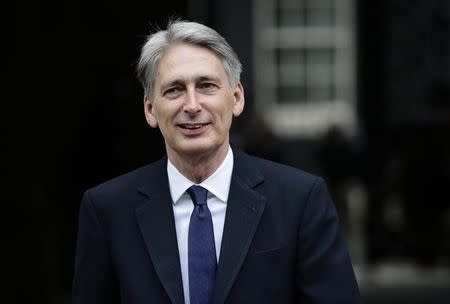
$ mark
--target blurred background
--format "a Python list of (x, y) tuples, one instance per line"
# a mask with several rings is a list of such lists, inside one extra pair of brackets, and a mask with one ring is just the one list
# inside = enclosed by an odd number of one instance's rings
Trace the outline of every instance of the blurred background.
[(226, 38), (238, 53), (244, 66), (242, 80), (246, 93), (246, 112), (233, 123), (232, 143), (251, 153), (313, 172), (325, 178), (339, 212), (362, 294), (366, 303), (450, 303), (450, 88), (450, 2), (446, 0), (390, 0), (368, 1), (344, 0), (215, 0), (119, 1), (54, 0), (50, 1), (17, 1), (6, 27), (8, 42), (3, 62), (9, 80), (4, 91), (2, 170), (8, 182), (3, 190), (4, 240), (6, 293), (9, 303), (70, 303), (70, 297), (79, 203), (84, 190), (108, 179), (160, 158), (165, 151), (159, 132), (147, 126), (143, 113), (143, 92), (135, 77), (135, 64), (146, 36), (157, 27), (165, 27), (168, 18), (173, 16), (201, 22), (214, 28)]

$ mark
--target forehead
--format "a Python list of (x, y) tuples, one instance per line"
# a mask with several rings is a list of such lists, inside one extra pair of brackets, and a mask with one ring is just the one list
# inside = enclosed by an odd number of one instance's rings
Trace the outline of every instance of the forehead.
[(178, 43), (169, 47), (159, 61), (157, 68), (156, 79), (155, 78), (156, 83), (161, 82), (169, 81), (173, 79), (182, 79), (196, 77), (213, 76), (219, 78), (227, 77), (221, 58), (212, 51), (204, 47), (200, 46), (183, 43)]

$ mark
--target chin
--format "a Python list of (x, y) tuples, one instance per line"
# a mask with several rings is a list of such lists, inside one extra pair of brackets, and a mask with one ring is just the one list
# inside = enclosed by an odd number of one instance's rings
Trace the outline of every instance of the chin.
[(184, 148), (180, 150), (181, 153), (191, 155), (199, 155), (207, 153), (209, 153), (215, 150), (213, 147), (209, 146), (203, 146), (195, 145), (197, 146), (186, 147), (182, 147)]
[(181, 153), (187, 155), (200, 155), (204, 154), (213, 153), (219, 150), (219, 149), (222, 145), (220, 144), (208, 142), (192, 142), (184, 145), (180, 145), (179, 150), (178, 148), (179, 153)]

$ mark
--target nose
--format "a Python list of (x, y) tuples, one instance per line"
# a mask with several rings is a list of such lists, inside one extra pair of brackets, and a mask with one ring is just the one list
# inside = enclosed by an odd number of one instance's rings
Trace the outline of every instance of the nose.
[(183, 109), (186, 113), (193, 114), (200, 112), (201, 108), (201, 106), (199, 102), (198, 97), (196, 94), (195, 89), (191, 88), (188, 88), (187, 91)]

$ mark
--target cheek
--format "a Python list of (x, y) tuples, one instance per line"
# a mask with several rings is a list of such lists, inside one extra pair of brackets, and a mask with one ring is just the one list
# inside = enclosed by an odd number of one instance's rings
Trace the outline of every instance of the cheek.
[(160, 124), (168, 124), (173, 118), (174, 114), (176, 111), (170, 107), (166, 105), (165, 107), (159, 107), (154, 110), (154, 112), (155, 116)]
[(229, 130), (231, 126), (233, 117), (231, 110), (227, 109), (227, 110), (223, 112), (221, 119), (222, 119), (222, 128), (226, 130)]

